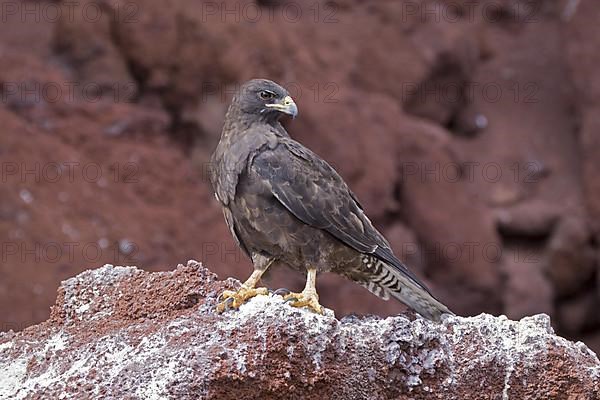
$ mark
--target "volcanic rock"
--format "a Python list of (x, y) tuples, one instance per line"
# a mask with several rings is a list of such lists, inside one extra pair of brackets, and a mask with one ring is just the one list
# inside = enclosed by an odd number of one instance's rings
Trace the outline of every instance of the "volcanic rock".
[(382, 319), (374, 316), (336, 318), (330, 309), (320, 316), (306, 310), (293, 308), (278, 295), (258, 296), (235, 311), (218, 314), (214, 311), (220, 291), (240, 285), (233, 279), (222, 281), (198, 262), (191, 261), (170, 272), (145, 272), (134, 267), (117, 267), (110, 265), (87, 271), (63, 282), (49, 320), (18, 333), (0, 333), (0, 399), (13, 399), (241, 399), (258, 398), (281, 399), (488, 399), (492, 398), (539, 399), (598, 399), (600, 395), (600, 363), (596, 355), (582, 343), (573, 343), (554, 334), (548, 317), (542, 314), (515, 321), (484, 314), (470, 318), (448, 317), (440, 324), (409, 315), (399, 315)]

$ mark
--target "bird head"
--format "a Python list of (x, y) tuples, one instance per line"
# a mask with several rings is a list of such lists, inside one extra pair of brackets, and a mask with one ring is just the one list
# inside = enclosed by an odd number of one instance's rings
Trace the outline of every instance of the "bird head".
[(298, 108), (286, 89), (272, 81), (264, 79), (254, 79), (245, 83), (233, 99), (232, 106), (236, 106), (243, 113), (255, 116), (260, 119), (277, 121), (283, 114), (291, 115), (294, 119), (298, 113)]

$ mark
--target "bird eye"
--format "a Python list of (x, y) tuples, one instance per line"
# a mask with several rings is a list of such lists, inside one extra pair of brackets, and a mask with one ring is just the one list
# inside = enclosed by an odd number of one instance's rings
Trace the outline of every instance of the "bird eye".
[(275, 94), (272, 92), (268, 91), (264, 90), (266, 91), (261, 91), (259, 95), (263, 100), (267, 100), (271, 99), (275, 97)]

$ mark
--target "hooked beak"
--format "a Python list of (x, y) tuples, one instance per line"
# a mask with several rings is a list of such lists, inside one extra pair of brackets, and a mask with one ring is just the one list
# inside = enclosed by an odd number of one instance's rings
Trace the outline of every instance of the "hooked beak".
[(266, 104), (266, 107), (268, 107), (289, 115), (295, 118), (298, 114), (298, 109), (296, 104), (290, 96), (286, 96), (281, 102), (269, 104)]

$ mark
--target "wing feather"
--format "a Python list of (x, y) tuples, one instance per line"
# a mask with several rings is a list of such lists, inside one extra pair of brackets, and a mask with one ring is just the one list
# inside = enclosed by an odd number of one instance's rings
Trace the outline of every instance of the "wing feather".
[(294, 215), (303, 222), (317, 228), (325, 230), (342, 242), (360, 252), (371, 254), (392, 266), (428, 292), (427, 287), (399, 260), (395, 257), (388, 242), (373, 226), (364, 213), (362, 208), (339, 174), (327, 163), (307, 148), (291, 139), (282, 139), (277, 147), (263, 151), (254, 157), (251, 168), (261, 178), (269, 182), (273, 196)]

